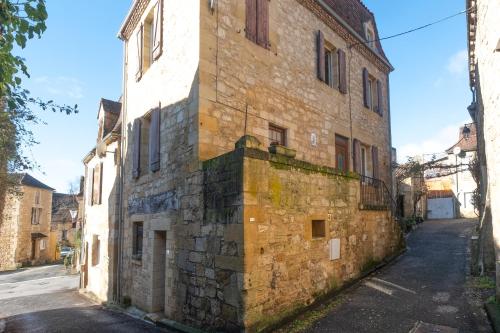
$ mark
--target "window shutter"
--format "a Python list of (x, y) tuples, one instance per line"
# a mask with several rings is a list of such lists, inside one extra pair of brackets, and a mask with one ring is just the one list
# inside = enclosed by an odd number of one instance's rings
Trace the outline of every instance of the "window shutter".
[(257, 0), (246, 0), (246, 37), (250, 40), (254, 42), (257, 42)]
[(257, 44), (265, 48), (268, 48), (269, 42), (269, 0), (257, 0)]
[(100, 180), (101, 168), (101, 164), (97, 164), (95, 167), (94, 171), (93, 188), (93, 204), (100, 204), (99, 199)]
[(378, 149), (376, 146), (372, 146), (372, 158), (373, 174), (373, 178), (378, 179), (379, 179), (379, 158)]
[(318, 31), (317, 36), (317, 76), (319, 80), (324, 81), (325, 81), (325, 55), (324, 40), (324, 36), (322, 32), (323, 31)]
[(347, 88), (346, 67), (346, 56), (344, 51), (340, 49), (338, 51), (338, 59), (339, 67), (338, 71), (339, 75), (339, 91), (344, 94), (348, 93), (347, 92)]
[(102, 204), (102, 197), (103, 179), (103, 164), (102, 161), (99, 165), (99, 176), (98, 174), (99, 180), (98, 197), (98, 204)]
[(136, 79), (138, 80), (142, 77), (143, 65), (143, 25), (141, 25), (138, 32), (137, 33), (136, 37), (138, 62), (138, 66), (136, 75)]
[(151, 122), (149, 136), (149, 165), (150, 171), (155, 172), (160, 169), (160, 108), (153, 111), (151, 115)]
[(93, 204), (94, 206), (94, 194), (93, 196), (94, 190), (94, 181), (95, 169), (91, 169), (91, 173), (90, 171), (91, 177), (90, 182), (89, 199), (91, 207)]
[(380, 80), (377, 80), (377, 104), (378, 102), (377, 109), (377, 113), (381, 116), (383, 116), (383, 102), (382, 89), (382, 85)]
[(163, 19), (163, 0), (159, 0), (154, 9), (154, 13), (153, 46), (153, 51), (152, 53), (153, 57), (153, 61), (159, 58), (162, 52), (162, 41)]
[(132, 172), (133, 178), (138, 178), (140, 175), (140, 155), (141, 146), (140, 148), (141, 142), (141, 120), (139, 119), (135, 119), (133, 127), (133, 168)]
[(364, 105), (365, 107), (370, 108), (371, 106), (369, 87), (369, 77), (368, 70), (365, 68), (363, 68), (363, 87)]
[(361, 148), (360, 143), (358, 139), (354, 139), (353, 141), (354, 165), (354, 171), (358, 173), (359, 174), (361, 174)]

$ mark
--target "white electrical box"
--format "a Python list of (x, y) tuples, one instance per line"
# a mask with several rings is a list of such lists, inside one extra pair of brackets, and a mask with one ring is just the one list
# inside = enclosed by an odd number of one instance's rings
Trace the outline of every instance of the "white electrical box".
[(330, 256), (330, 260), (336, 260), (340, 259), (340, 239), (331, 239), (329, 242)]

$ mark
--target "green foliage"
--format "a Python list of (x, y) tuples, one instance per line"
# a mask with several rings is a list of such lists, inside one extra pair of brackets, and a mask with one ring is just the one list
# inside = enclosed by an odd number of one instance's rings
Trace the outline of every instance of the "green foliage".
[[(28, 125), (43, 123), (39, 116), (32, 110), (36, 108), (69, 114), (78, 112), (77, 106), (59, 105), (50, 100), (46, 101), (31, 96), (29, 91), (23, 88), (23, 78), (29, 78), (28, 69), (23, 58), (14, 54), (16, 49), (24, 49), (30, 39), (40, 38), (47, 28), (45, 22), (48, 16), (46, 8), (45, 0), (26, 0), (22, 1), (6, 0), (0, 0), (0, 135), (0, 202), (7, 191), (13, 191), (17, 182), (16, 178), (11, 174), (36, 167), (36, 163), (23, 153), (23, 149), (37, 143)], [(0, 203), (0, 212), (2, 208)]]
[(481, 277), (474, 278), (472, 281), (472, 287), (479, 289), (495, 289), (495, 281), (491, 278), (487, 276), (479, 276)]

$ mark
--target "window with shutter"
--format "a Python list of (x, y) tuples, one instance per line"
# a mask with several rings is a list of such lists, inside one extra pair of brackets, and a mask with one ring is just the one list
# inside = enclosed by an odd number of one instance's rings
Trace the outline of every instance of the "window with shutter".
[(94, 179), (95, 169), (92, 168), (89, 173), (90, 174), (88, 194), (89, 194), (89, 198), (88, 199), (90, 203), (91, 206), (94, 205), (94, 195), (93, 197), (94, 189)]
[(139, 119), (135, 119), (133, 127), (133, 157), (132, 155), (133, 165), (132, 172), (133, 178), (138, 178), (140, 175), (141, 150), (141, 120)]
[(324, 82), (325, 80), (325, 62), (324, 41), (324, 36), (322, 32), (323, 31), (318, 31), (317, 36), (317, 75), (318, 79)]
[(371, 90), (369, 76), (368, 70), (365, 68), (363, 68), (363, 88), (364, 106), (367, 108), (371, 108)]
[(362, 170), (361, 153), (361, 147), (360, 143), (358, 139), (354, 139), (353, 142), (353, 151), (354, 159), (353, 157), (354, 163), (354, 171), (358, 173), (358, 174), (362, 174)]
[(100, 204), (100, 197), (99, 199), (100, 193), (100, 189), (101, 185), (100, 181), (101, 175), (101, 164), (97, 164), (95, 167), (94, 172), (93, 191), (93, 198), (92, 200), (93, 204)]
[(141, 25), (136, 35), (137, 51), (138, 69), (137, 67), (136, 79), (138, 80), (142, 77), (143, 69), (143, 32), (144, 28), (143, 25)]
[(265, 48), (269, 48), (269, 0), (246, 0), (246, 37), (250, 40)]
[(377, 80), (376, 84), (377, 88), (377, 113), (381, 116), (383, 116), (383, 104), (382, 89), (382, 85), (380, 80)]
[(162, 52), (162, 41), (163, 19), (163, 0), (159, 0), (157, 4), (155, 5), (154, 10), (153, 34), (152, 40), (153, 42), (152, 53), (152, 57), (153, 61), (159, 58)]
[(339, 76), (339, 90), (342, 94), (346, 94), (347, 92), (347, 87), (346, 66), (346, 56), (344, 51), (340, 49), (338, 49), (338, 60), (339, 68), (338, 66)]
[(160, 169), (160, 111), (161, 107), (153, 111), (151, 115), (151, 122), (149, 132), (149, 167), (150, 171), (155, 172)]
[(380, 175), (379, 174), (379, 158), (378, 149), (376, 146), (372, 146), (372, 160), (373, 174), (373, 178), (378, 179), (379, 179)]
[(102, 204), (102, 198), (103, 180), (103, 164), (102, 161), (99, 165), (99, 180), (98, 197), (98, 204)]
[(337, 135), (335, 137), (335, 151), (336, 167), (339, 171), (344, 172), (348, 172), (349, 170), (349, 158), (348, 143), (348, 139), (344, 137)]

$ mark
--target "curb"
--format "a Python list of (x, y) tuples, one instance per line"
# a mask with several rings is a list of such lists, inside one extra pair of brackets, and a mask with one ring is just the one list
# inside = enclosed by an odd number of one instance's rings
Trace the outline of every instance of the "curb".
[(495, 333), (500, 333), (500, 308), (495, 304), (486, 303), (484, 306), (485, 309), (489, 320), (492, 327)]

